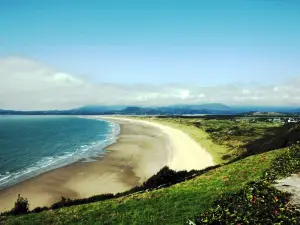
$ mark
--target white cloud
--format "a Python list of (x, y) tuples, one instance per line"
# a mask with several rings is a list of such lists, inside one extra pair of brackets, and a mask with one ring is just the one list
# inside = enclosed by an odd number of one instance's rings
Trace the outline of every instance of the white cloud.
[(205, 98), (207, 96), (205, 94), (201, 93), (197, 96), (200, 98)]
[(181, 90), (180, 93), (180, 98), (182, 99), (186, 99), (190, 97), (190, 91), (188, 90)]
[(52, 82), (58, 85), (79, 85), (79, 86), (84, 84), (84, 81), (81, 80), (68, 74), (64, 73), (56, 73), (52, 75), (54, 76), (50, 76), (48, 79), (49, 82)]
[(299, 99), (300, 93), (300, 79), (296, 78), (285, 83), (271, 86), (241, 86), (230, 84), (221, 86), (209, 87), (203, 87), (200, 85), (182, 85), (178, 84), (166, 85), (152, 85), (148, 84), (130, 85), (99, 83), (94, 83), (85, 78), (55, 70), (41, 63), (27, 59), (14, 57), (0, 59), (0, 109), (20, 109), (27, 110), (34, 109), (38, 110), (45, 109), (67, 109), (90, 104), (112, 105), (116, 104), (141, 105), (158, 105), (185, 104), (197, 104), (213, 102), (219, 102), (231, 105), (300, 105)]
[(282, 97), (283, 99), (287, 99), (291, 96), (287, 95), (283, 95)]
[(243, 92), (242, 93), (245, 95), (247, 95), (251, 93), (249, 90), (245, 89), (241, 91)]

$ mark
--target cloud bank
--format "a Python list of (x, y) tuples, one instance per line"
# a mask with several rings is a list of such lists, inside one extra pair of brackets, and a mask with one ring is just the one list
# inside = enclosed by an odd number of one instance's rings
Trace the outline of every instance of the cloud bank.
[(86, 78), (58, 71), (42, 63), (34, 61), (29, 59), (16, 57), (0, 58), (0, 109), (29, 110), (62, 109), (68, 109), (88, 105), (136, 105), (153, 106), (177, 104), (196, 104), (216, 102), (232, 105), (256, 105), (277, 106), (281, 105), (292, 106), (300, 106), (300, 77), (289, 80), (282, 84), (265, 86), (266, 85), (242, 85), (230, 84), (221, 86), (209, 87), (204, 87), (199, 84), (184, 85), (176, 84), (153, 85), (149, 84), (127, 85), (108, 83), (94, 83)]

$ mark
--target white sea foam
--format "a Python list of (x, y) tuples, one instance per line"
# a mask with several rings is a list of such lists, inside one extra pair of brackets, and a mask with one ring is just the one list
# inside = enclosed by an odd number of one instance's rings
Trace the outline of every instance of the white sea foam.
[[(108, 123), (110, 129), (109, 133), (105, 135), (105, 139), (97, 142), (92, 142), (88, 144), (84, 144), (79, 147), (72, 152), (65, 152), (59, 155), (51, 157), (45, 157), (33, 164), (19, 171), (9, 173), (8, 171), (4, 174), (0, 174), (0, 188), (7, 187), (25, 180), (29, 178), (48, 171), (73, 163), (80, 160), (85, 159), (85, 162), (94, 161), (89, 157), (94, 157), (104, 153), (104, 148), (116, 142), (120, 133), (120, 128), (119, 124), (112, 122), (104, 121)], [(103, 133), (101, 136), (103, 137)]]

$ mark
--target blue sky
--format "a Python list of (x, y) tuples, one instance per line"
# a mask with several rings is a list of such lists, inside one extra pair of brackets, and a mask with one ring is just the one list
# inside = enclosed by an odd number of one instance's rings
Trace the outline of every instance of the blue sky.
[(277, 85), (300, 76), (300, 2), (296, 0), (190, 0), (183, 1), (169, 0), (134, 1), (114, 0), (105, 1), (61, 0), (44, 1), (36, 0), (1, 0), (0, 5), (0, 55), (3, 59), (13, 56), (35, 61), (43, 64), (58, 71), (82, 77), (93, 83), (111, 83), (123, 85), (143, 84), (156, 85), (167, 85), (171, 84), (196, 85), (207, 87), (223, 85)]
[(225, 1), (221, 0), (199, 1), (121, 1), (60, 1), (56, 0), (50, 1), (29, 0), (25, 1), (5, 1), (0, 2), (0, 24), (1, 30), (0, 45), (0, 55), (17, 55), (33, 58), (65, 71), (93, 77), (96, 80), (111, 82), (139, 82), (162, 83), (179, 82), (192, 83), (197, 82), (207, 85), (236, 82), (271, 82), (280, 81), (284, 77), (299, 75), (300, 71), (300, 2), (296, 0), (233, 0)]

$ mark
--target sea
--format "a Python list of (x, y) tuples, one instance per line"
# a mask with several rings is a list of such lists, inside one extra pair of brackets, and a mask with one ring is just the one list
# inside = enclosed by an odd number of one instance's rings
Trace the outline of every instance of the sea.
[(0, 189), (7, 187), (42, 173), (79, 161), (86, 162), (93, 161), (96, 156), (104, 156), (104, 148), (111, 144), (115, 143), (120, 132), (120, 125), (109, 121), (67, 116), (0, 116)]

